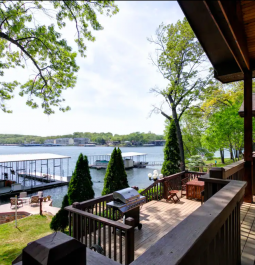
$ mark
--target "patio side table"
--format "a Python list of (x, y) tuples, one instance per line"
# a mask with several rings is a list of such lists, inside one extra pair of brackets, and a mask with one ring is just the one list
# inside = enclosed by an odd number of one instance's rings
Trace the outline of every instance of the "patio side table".
[(201, 200), (202, 198), (201, 193), (204, 189), (204, 182), (202, 181), (193, 180), (186, 183), (186, 198), (189, 199), (196, 199)]

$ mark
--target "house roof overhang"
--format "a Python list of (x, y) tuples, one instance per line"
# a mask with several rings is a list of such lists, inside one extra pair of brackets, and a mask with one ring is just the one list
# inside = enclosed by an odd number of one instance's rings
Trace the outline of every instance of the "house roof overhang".
[(217, 1), (185, 1), (179, 0), (178, 2), (190, 25), (197, 37), (214, 68), (214, 74), (216, 79), (223, 83), (227, 83), (244, 79), (244, 72), (248, 70), (252, 71), (254, 78), (255, 76), (255, 1), (235, 1), (231, 0)]

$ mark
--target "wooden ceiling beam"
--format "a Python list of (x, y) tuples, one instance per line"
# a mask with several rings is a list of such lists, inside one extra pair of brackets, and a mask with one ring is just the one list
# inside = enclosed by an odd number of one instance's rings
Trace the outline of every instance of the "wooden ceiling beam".
[(248, 49), (246, 39), (243, 22), (241, 6), (239, 1), (225, 1), (219, 0), (218, 3), (223, 14), (227, 22), (234, 39), (243, 59), (248, 70), (250, 70), (250, 63)]
[(219, 32), (224, 40), (228, 48), (240, 69), (241, 72), (243, 72), (243, 67), (241, 67), (240, 63), (233, 50), (229, 44), (221, 28), (213, 14), (212, 11), (207, 3), (207, 1), (206, 0), (204, 1), (203, 2), (207, 9), (210, 15), (219, 31)]

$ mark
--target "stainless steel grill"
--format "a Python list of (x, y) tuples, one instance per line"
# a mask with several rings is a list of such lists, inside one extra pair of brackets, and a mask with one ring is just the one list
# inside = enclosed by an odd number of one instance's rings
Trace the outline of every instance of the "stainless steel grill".
[(142, 226), (139, 222), (140, 216), (140, 206), (145, 203), (146, 203), (146, 198), (145, 196), (141, 196), (135, 189), (131, 188), (127, 188), (125, 189), (113, 192), (113, 196), (114, 200), (106, 204), (110, 207), (111, 207), (116, 210), (118, 210), (126, 217), (123, 219), (130, 217), (134, 218), (135, 224), (136, 227), (137, 225), (140, 230)]

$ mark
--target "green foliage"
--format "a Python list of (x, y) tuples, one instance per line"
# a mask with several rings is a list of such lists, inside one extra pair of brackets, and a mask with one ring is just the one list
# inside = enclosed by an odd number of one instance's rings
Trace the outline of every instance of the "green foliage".
[(203, 132), (204, 128), (203, 115), (199, 108), (193, 108), (191, 107), (190, 109), (186, 111), (182, 117), (181, 122), (182, 138), (183, 136), (184, 147), (185, 157), (186, 159), (191, 156), (203, 153), (206, 153), (206, 150), (203, 150), (202, 147), (201, 139)]
[[(97, 14), (105, 14), (109, 16), (118, 12), (118, 8), (113, 1), (11, 1), (0, 1), (0, 19), (1, 23), (0, 40), (0, 75), (4, 76), (4, 71), (10, 68), (21, 67), (25, 67), (26, 61), (29, 61), (33, 67), (34, 74), (31, 78), (21, 85), (18, 82), (14, 81), (8, 83), (0, 82), (0, 100), (10, 100), (13, 96), (13, 90), (20, 85), (20, 89), (19, 96), (27, 95), (28, 97), (26, 104), (32, 108), (37, 108), (39, 105), (37, 99), (41, 100), (41, 106), (46, 114), (54, 113), (53, 107), (58, 107), (60, 111), (68, 111), (70, 107), (64, 107), (60, 104), (65, 101), (61, 96), (63, 90), (75, 87), (77, 71), (80, 69), (76, 63), (77, 52), (73, 51), (71, 47), (66, 40), (62, 38), (59, 30), (64, 29), (67, 21), (71, 21), (77, 34), (75, 41), (78, 47), (78, 53), (83, 57), (85, 57), (86, 46), (85, 41), (96, 41), (90, 29), (95, 30), (103, 30), (102, 26), (98, 21)], [(48, 26), (39, 24), (37, 17), (39, 14), (47, 20), (49, 18), (52, 24)], [(4, 104), (0, 104), (0, 108), (4, 111), (8, 111)]]
[(58, 213), (53, 217), (51, 222), (50, 224), (50, 228), (55, 231), (60, 231), (64, 232), (65, 229), (68, 225), (68, 210), (67, 212), (64, 208), (68, 206), (69, 206), (69, 202), (68, 195), (65, 195), (62, 202), (62, 206)]
[(168, 132), (166, 140), (166, 142), (164, 150), (164, 161), (162, 167), (161, 172), (164, 176), (168, 176), (176, 173), (180, 171), (180, 166), (179, 168), (180, 162), (180, 155), (179, 146), (177, 141), (176, 128), (175, 123), (172, 119), (169, 126), (168, 127)]
[(208, 120), (207, 128), (202, 138), (203, 143), (206, 147), (212, 151), (216, 151), (218, 149), (226, 148), (232, 151), (232, 149), (239, 150), (243, 148), (244, 142), (244, 120), (238, 115), (238, 111), (240, 106), (239, 104), (233, 104), (220, 109), (211, 115)]
[(205, 163), (200, 155), (193, 155), (195, 156), (191, 156), (188, 160), (189, 162), (187, 164), (189, 170), (192, 171), (199, 171), (199, 167), (201, 167), (205, 165)]
[[(155, 37), (148, 40), (156, 46), (155, 53), (156, 55), (154, 60), (151, 56), (152, 61), (162, 75), (168, 82), (167, 86), (162, 89), (155, 87), (150, 91), (160, 96), (163, 102), (160, 102), (160, 107), (155, 106), (151, 112), (160, 113), (169, 120), (174, 119), (176, 126), (178, 140), (180, 153), (181, 167), (184, 171), (185, 166), (183, 140), (179, 122), (182, 116), (192, 104), (194, 105), (205, 97), (208, 92), (209, 91), (214, 89), (212, 81), (212, 72), (206, 63), (207, 59), (203, 49), (200, 44), (190, 26), (186, 18), (181, 21), (180, 20), (175, 24), (171, 24), (167, 25), (161, 24), (156, 31)], [(165, 104), (166, 105), (171, 114), (169, 114), (163, 110)], [(199, 73), (203, 71), (203, 76)], [(207, 67), (207, 74), (205, 71)]]
[(68, 189), (69, 204), (71, 205), (75, 202), (80, 202), (88, 200), (94, 198), (93, 182), (92, 181), (89, 169), (87, 156), (83, 156), (82, 152), (78, 158), (75, 169), (71, 178)]
[(89, 138), (92, 142), (96, 142), (98, 144), (106, 144), (107, 141), (125, 141), (147, 143), (150, 141), (155, 140), (163, 140), (165, 136), (161, 135), (157, 135), (153, 133), (150, 132), (146, 133), (134, 132), (136, 133), (131, 133), (127, 135), (121, 135), (115, 134), (114, 136), (111, 132), (106, 133), (100, 132), (102, 133), (95, 133), (97, 132), (92, 133), (88, 132), (75, 132), (72, 134), (64, 135), (50, 136), (44, 137), (27, 135), (7, 134), (0, 134), (0, 144), (20, 144), (25, 142), (29, 143), (32, 141), (34, 141), (38, 143), (45, 143), (43, 142), (47, 139), (66, 138)]
[(127, 177), (127, 175), (125, 171), (123, 160), (121, 154), (121, 150), (118, 148), (117, 150), (115, 147), (111, 155), (111, 156), (104, 179), (104, 187), (102, 193), (102, 195), (106, 195), (118, 190), (120, 190), (129, 187)]
[(146, 189), (139, 189), (138, 192), (140, 194)]
[(214, 153), (209, 152), (205, 154), (206, 159), (208, 160), (212, 160), (214, 157)]

